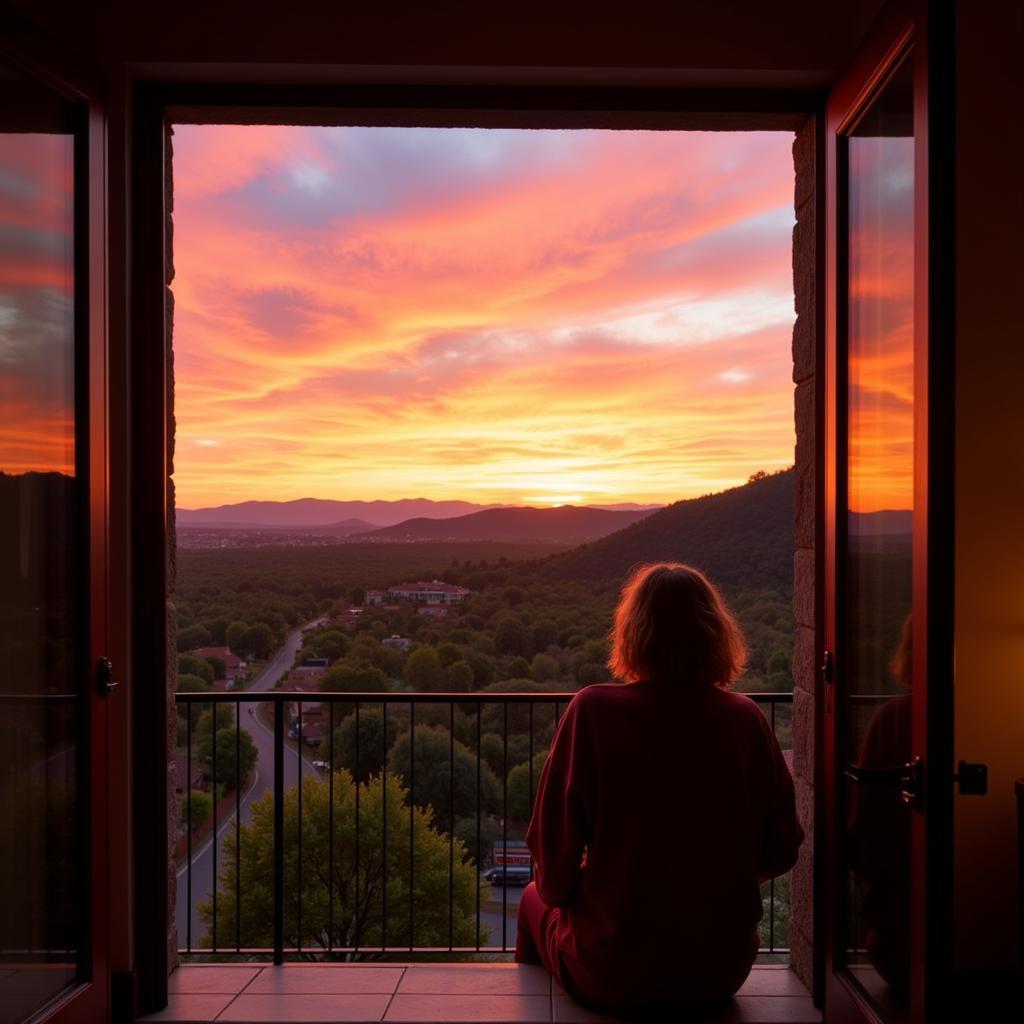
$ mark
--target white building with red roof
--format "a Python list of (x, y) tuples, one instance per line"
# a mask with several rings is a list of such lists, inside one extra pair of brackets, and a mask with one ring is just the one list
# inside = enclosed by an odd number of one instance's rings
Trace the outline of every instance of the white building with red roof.
[(462, 603), (471, 592), (467, 589), (456, 585), (436, 580), (428, 582), (422, 581), (412, 583), (403, 583), (388, 588), (388, 597), (401, 601), (408, 601), (426, 604), (435, 604), (446, 605)]

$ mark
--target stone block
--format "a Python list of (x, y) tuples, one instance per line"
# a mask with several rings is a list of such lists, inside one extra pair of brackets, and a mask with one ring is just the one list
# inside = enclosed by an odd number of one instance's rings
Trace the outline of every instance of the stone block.
[(793, 328), (792, 348), (793, 368), (793, 380), (797, 383), (810, 379), (814, 375), (816, 368), (816, 348), (815, 325), (813, 315), (805, 312), (798, 313)]
[(794, 616), (798, 625), (815, 628), (815, 553), (813, 549), (801, 548), (794, 553)]
[(815, 794), (812, 781), (801, 777), (795, 777), (794, 782), (798, 819), (805, 832), (805, 844), (813, 845), (813, 835), (815, 804)]
[(815, 173), (816, 143), (815, 136), (815, 118), (810, 117), (795, 134), (792, 150), (794, 166), (795, 189), (794, 194), (794, 205), (797, 209), (814, 198), (816, 184)]
[[(814, 459), (804, 457), (807, 449), (813, 447), (812, 443), (800, 444), (795, 462), (794, 485), (794, 542), (796, 548), (814, 548), (816, 541), (816, 510), (817, 506), (816, 467)], [(807, 386), (803, 385), (798, 389), (798, 398), (800, 391)], [(800, 439), (798, 430), (798, 443)]]
[(794, 690), (792, 716), (793, 771), (795, 776), (809, 783), (813, 783), (814, 775), (815, 733), (815, 703), (813, 695), (802, 690)]
[(800, 626), (794, 632), (794, 648), (792, 672), (795, 690), (799, 690), (809, 695), (813, 695), (816, 690), (818, 671), (814, 630), (806, 626)]

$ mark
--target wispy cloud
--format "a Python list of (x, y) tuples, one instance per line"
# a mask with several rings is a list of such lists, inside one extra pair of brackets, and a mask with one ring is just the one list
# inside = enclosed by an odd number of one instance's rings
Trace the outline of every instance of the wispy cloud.
[(792, 462), (792, 388), (790, 383), (792, 178), (789, 137), (781, 134), (177, 127), (175, 141), (177, 494), (185, 506), (255, 497), (398, 497), (413, 494), (515, 501), (581, 495), (587, 500), (669, 500), (739, 482), (754, 470)]

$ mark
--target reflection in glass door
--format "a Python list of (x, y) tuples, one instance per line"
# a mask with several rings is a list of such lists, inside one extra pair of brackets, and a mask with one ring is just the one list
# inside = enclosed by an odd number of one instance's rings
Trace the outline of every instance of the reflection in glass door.
[(904, 1020), (909, 986), (912, 781), (902, 767), (911, 761), (912, 608), (914, 489), (914, 161), (912, 60), (907, 55), (846, 136), (846, 470), (845, 551), (840, 547), (841, 622), (838, 672), (837, 743), (843, 772), (844, 846), (839, 953), (851, 981), (887, 1022)]
[(75, 140), (68, 105), (45, 89), (0, 64), (0, 239), (0, 665), (0, 909), (0, 1024), (20, 1022), (81, 978), (86, 856), (81, 811), (89, 789), (82, 785), (88, 697), (83, 694), (88, 662), (84, 591), (86, 556), (83, 540), (83, 483), (77, 470), (74, 233)]

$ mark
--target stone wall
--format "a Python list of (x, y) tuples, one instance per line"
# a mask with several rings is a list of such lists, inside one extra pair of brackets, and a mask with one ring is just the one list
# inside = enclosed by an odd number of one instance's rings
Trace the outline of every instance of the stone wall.
[(791, 878), (791, 913), (789, 937), (793, 967), (807, 987), (813, 988), (814, 895), (813, 874), (814, 848), (815, 715), (817, 673), (816, 640), (817, 596), (816, 592), (817, 390), (816, 366), (818, 357), (816, 245), (816, 119), (812, 118), (797, 132), (794, 145), (796, 223), (793, 234), (793, 265), (796, 318), (793, 334), (796, 439), (795, 466), (794, 641), (793, 674), (793, 770), (798, 812), (806, 837)]

